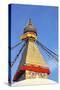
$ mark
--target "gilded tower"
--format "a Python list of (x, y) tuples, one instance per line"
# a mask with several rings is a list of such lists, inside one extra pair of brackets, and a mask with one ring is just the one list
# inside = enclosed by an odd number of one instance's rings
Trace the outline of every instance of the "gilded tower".
[(14, 77), (14, 81), (18, 81), (22, 79), (26, 79), (39, 78), (48, 78), (50, 72), (48, 66), (45, 61), (41, 53), (40, 52), (40, 51), (35, 42), (37, 39), (37, 32), (36, 28), (33, 27), (31, 19), (29, 19), (29, 21), (27, 25), (24, 29), (23, 35), (19, 38), (27, 43), (26, 44), (26, 45), (23, 51), (20, 63), (17, 71)]

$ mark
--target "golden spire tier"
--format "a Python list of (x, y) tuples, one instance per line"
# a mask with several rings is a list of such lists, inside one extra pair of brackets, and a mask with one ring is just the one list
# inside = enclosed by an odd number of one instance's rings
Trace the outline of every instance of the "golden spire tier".
[(24, 33), (20, 38), (20, 39), (25, 40), (31, 38), (33, 38), (35, 40), (37, 37), (36, 38), (37, 34), (36, 29), (33, 27), (32, 22), (30, 17), (28, 24), (24, 29)]

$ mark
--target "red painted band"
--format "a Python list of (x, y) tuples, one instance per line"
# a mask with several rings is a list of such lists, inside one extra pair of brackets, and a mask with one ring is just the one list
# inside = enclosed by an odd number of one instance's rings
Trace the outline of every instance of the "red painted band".
[(39, 72), (44, 73), (48, 73), (49, 75), (50, 71), (48, 68), (42, 67), (30, 66), (20, 66), (20, 70), (27, 70), (37, 72), (41, 73)]

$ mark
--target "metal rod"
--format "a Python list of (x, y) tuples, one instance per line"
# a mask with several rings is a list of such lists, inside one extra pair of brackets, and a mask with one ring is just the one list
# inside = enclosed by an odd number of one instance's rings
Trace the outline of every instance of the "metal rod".
[(9, 49), (13, 49), (20, 45), (22, 42), (22, 41), (18, 43), (12, 47), (9, 47)]
[(11, 68), (13, 66), (19, 56), (25, 45), (25, 42), (19, 51), (11, 65)]
[(58, 57), (59, 56), (48, 48), (38, 41), (40, 44), (50, 52)]
[[(38, 41), (36, 41), (38, 45), (40, 45), (48, 54), (49, 52), (49, 55), (56, 59), (58, 61), (57, 55), (54, 53), (49, 51), (52, 51), (47, 48), (37, 40)], [(53, 53), (53, 54), (52, 55), (52, 53)]]

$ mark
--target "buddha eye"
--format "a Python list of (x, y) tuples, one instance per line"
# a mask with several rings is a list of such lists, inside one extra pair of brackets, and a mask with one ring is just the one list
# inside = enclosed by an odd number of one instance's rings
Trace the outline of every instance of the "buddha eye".
[(33, 78), (37, 77), (36, 76), (36, 73), (35, 72), (31, 72), (32, 79)]
[(41, 73), (41, 74), (42, 79), (45, 75), (44, 73)]
[(32, 71), (32, 75), (35, 75), (34, 71), (33, 73)]

